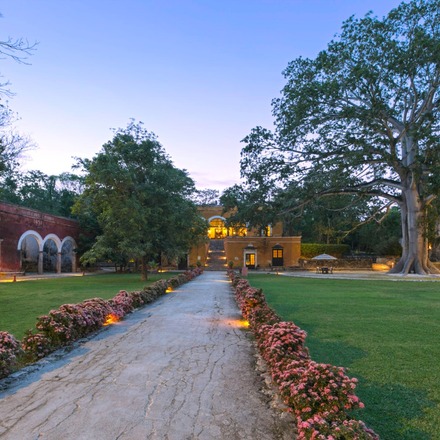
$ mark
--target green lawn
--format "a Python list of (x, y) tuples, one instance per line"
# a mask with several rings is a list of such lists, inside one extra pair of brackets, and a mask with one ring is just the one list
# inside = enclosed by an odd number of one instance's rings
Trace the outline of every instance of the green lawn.
[(299, 278), (261, 274), (249, 275), (249, 281), (255, 287), (262, 288), (268, 302), (284, 320), (292, 321), (309, 333), (306, 342), (313, 360), (346, 367), (349, 375), (359, 379), (357, 394), (367, 407), (355, 414), (377, 432), (383, 440), (415, 440), (440, 439), (440, 282), (376, 281)]
[(86, 299), (97, 297), (108, 299), (113, 298), (120, 290), (135, 291), (162, 278), (169, 278), (175, 274), (168, 272), (163, 273), (150, 275), (148, 281), (140, 281), (140, 274), (108, 274), (92, 276), (78, 277), (57, 278), (10, 283), (0, 283), (0, 331), (7, 331), (13, 334), (17, 339), (21, 339), (27, 329), (34, 328), (37, 317), (46, 314), (52, 309), (56, 308), (63, 304), (76, 303)]

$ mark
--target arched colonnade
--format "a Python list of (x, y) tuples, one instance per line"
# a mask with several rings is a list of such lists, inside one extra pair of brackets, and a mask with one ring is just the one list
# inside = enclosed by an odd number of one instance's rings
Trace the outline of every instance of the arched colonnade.
[(67, 236), (61, 240), (56, 234), (50, 233), (43, 238), (39, 233), (33, 230), (28, 230), (22, 234), (18, 241), (17, 250), (19, 252), (20, 266), (20, 270), (26, 272), (37, 272), (39, 275), (47, 272), (58, 273), (67, 272), (76, 272), (77, 267), (76, 260), (76, 251), (77, 245), (73, 237)]

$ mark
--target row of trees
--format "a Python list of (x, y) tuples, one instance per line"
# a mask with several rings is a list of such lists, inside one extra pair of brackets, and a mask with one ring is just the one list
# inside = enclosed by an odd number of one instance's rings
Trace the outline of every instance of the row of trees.
[(50, 176), (38, 171), (20, 172), (16, 165), (4, 157), (5, 168), (0, 174), (0, 199), (9, 202), (67, 217), (75, 216), (81, 223), (83, 234), (79, 244), (82, 263), (86, 265), (101, 261), (112, 261), (115, 265), (127, 266), (130, 261), (136, 263), (146, 279), (148, 263), (165, 258), (172, 262), (186, 255), (191, 246), (206, 238), (206, 223), (198, 214), (194, 199), (206, 197), (205, 191), (197, 192), (193, 181), (186, 172), (175, 167), (154, 134), (144, 129), (142, 123), (132, 122), (124, 129), (116, 130), (113, 139), (105, 144), (93, 159), (78, 159), (75, 167), (79, 174), (65, 173), (58, 176)]
[(284, 72), (286, 82), (280, 98), (273, 100), (274, 131), (256, 126), (245, 139), (241, 159), (241, 172), (245, 182), (244, 188), (232, 187), (227, 192), (225, 202), (241, 207), (243, 212), (253, 213), (255, 222), (267, 222), (277, 215), (292, 220), (303, 215), (311, 203), (327, 198), (334, 203), (334, 210), (345, 205), (347, 210), (358, 209), (360, 219), (381, 221), (394, 205), (400, 214), (402, 257), (392, 271), (404, 274), (411, 272), (422, 274), (436, 272), (428, 257), (428, 244), (433, 228), (429, 228), (440, 189), (440, 0), (413, 0), (399, 6), (381, 20), (369, 13), (362, 19), (350, 18), (343, 24), (341, 33), (314, 59), (299, 58), (292, 61)]
[[(12, 95), (7, 81), (0, 85), (0, 200), (67, 217), (74, 215), (78, 218), (84, 232), (79, 249), (84, 264), (105, 260), (124, 266), (130, 261), (139, 262), (143, 277), (147, 277), (147, 263), (165, 257), (171, 260), (178, 259), (187, 253), (190, 247), (206, 237), (206, 224), (197, 213), (196, 205), (192, 199), (214, 197), (210, 190), (197, 194), (193, 181), (186, 172), (175, 167), (154, 134), (145, 130), (141, 123), (131, 122), (126, 129), (116, 130), (113, 139), (104, 145), (99, 153), (92, 159), (78, 159), (76, 166), (79, 174), (65, 173), (57, 176), (45, 174), (37, 170), (22, 172), (20, 166), (23, 155), (32, 145), (30, 141), (13, 131), (15, 116), (8, 106), (6, 99)], [(37, 46), (22, 39), (0, 41), (0, 56), (24, 63)]]
[[(375, 225), (391, 224), (400, 227), (402, 258), (393, 270), (405, 274), (409, 271), (424, 274), (436, 271), (428, 259), (428, 244), (434, 237), (440, 187), (440, 122), (440, 0), (412, 0), (399, 6), (381, 20), (370, 13), (362, 19), (350, 18), (343, 25), (341, 33), (314, 59), (299, 58), (292, 61), (284, 72), (286, 83), (280, 98), (273, 100), (274, 131), (257, 126), (244, 140), (241, 161), (241, 173), (245, 183), (225, 190), (220, 201), (228, 208), (239, 208), (231, 221), (261, 227), (280, 219), (284, 221), (289, 234), (299, 233), (325, 241), (349, 240), (359, 248)], [(116, 131), (114, 138), (91, 160), (78, 160), (84, 179), (73, 175), (47, 176), (35, 171), (23, 175), (16, 172), (17, 158), (28, 145), (22, 138), (4, 130), (11, 121), (11, 112), (2, 106), (0, 150), (0, 196), (16, 203), (30, 204), (45, 197), (45, 207), (56, 213), (67, 212), (75, 200), (74, 211), (98, 238), (84, 256), (89, 262), (104, 257), (123, 262), (134, 258), (144, 262), (156, 258), (158, 251), (174, 259), (203, 235), (205, 226), (198, 218), (194, 204), (195, 187), (187, 173), (174, 167), (155, 137), (139, 124), (131, 123), (126, 129)], [(207, 190), (198, 194), (200, 200), (217, 200), (218, 193)], [(362, 233), (356, 230), (353, 220), (367, 224)], [(15, 49), (28, 53), (30, 48), (20, 44)], [(397, 237), (388, 236), (383, 241), (397, 242)]]

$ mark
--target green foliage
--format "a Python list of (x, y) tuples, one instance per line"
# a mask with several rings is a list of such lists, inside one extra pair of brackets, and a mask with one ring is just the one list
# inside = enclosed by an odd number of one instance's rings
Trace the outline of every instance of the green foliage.
[(420, 274), (428, 273), (432, 268), (427, 264), (426, 209), (439, 192), (440, 120), (440, 67), (437, 59), (440, 49), (439, 0), (413, 0), (399, 6), (381, 20), (370, 14), (361, 19), (351, 17), (343, 24), (341, 34), (313, 59), (298, 58), (292, 61), (284, 72), (286, 83), (280, 98), (272, 101), (276, 128), (274, 133), (258, 126), (244, 139), (245, 147), (242, 151), (241, 172), (248, 185), (261, 188), (263, 192), (270, 187), (281, 187), (286, 190), (292, 185), (296, 191), (290, 191), (291, 202), (285, 205), (285, 210), (301, 212), (306, 204), (317, 198), (339, 194), (355, 194), (386, 209), (392, 204), (399, 205), (402, 218), (402, 258), (395, 269), (407, 274), (411, 269)]
[(245, 224), (250, 228), (254, 228), (260, 230), (264, 230), (268, 225), (276, 223), (279, 218), (275, 205), (271, 203), (269, 193), (273, 193), (273, 191), (263, 190), (259, 187), (253, 187), (251, 186), (245, 187), (241, 185), (234, 185), (223, 192), (220, 200), (225, 212), (234, 212), (227, 218), (227, 225), (231, 227), (235, 227), (239, 229)]
[(91, 248), (82, 257), (82, 263), (93, 263), (100, 260), (110, 260), (118, 264), (125, 265), (131, 259), (141, 260), (144, 272), (148, 262), (164, 255), (171, 259), (177, 258), (187, 252), (191, 245), (206, 235), (206, 224), (197, 214), (196, 206), (188, 199), (194, 191), (194, 183), (186, 171), (175, 168), (154, 134), (145, 130), (140, 123), (131, 122), (126, 129), (117, 130), (113, 139), (104, 145), (99, 153), (92, 160), (84, 159), (79, 161), (87, 174), (85, 180), (85, 189), (74, 208), (75, 213), (85, 213), (88, 218), (96, 217), (100, 232)]
[(24, 173), (14, 170), (13, 172), (5, 175), (0, 187), (0, 197), (4, 201), (24, 206), (28, 208), (40, 210), (56, 215), (67, 217), (72, 217), (72, 206), (82, 190), (83, 178), (77, 175), (68, 173), (63, 173), (58, 176), (53, 175), (49, 175), (37, 170), (32, 170)]
[(400, 242), (401, 238), (401, 216), (398, 208), (392, 208), (389, 212), (380, 222), (371, 222), (363, 225), (349, 237), (355, 247), (361, 251), (386, 256), (400, 256), (402, 251)]
[(332, 244), (310, 243), (301, 243), (301, 257), (308, 258), (312, 258), (318, 255), (323, 254), (328, 254), (338, 258), (340, 258), (344, 255), (350, 253), (350, 246), (343, 244)]

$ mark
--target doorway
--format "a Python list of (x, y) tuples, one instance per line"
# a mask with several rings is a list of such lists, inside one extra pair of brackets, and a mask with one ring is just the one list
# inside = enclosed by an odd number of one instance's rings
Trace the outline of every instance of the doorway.
[(256, 265), (256, 253), (254, 252), (246, 252), (245, 255), (245, 266), (249, 268), (250, 269), (255, 269)]

